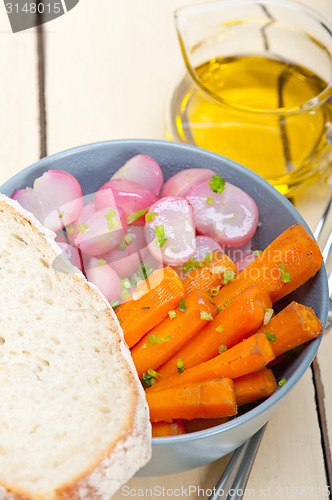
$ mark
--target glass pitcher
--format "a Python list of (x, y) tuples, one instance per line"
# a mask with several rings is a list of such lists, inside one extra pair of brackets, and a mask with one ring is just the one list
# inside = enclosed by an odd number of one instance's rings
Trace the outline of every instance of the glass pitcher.
[(332, 157), (331, 137), (332, 106), (332, 28), (328, 21), (313, 11), (294, 2), (267, 0), (236, 0), (181, 8), (175, 12), (175, 23), (187, 72), (182, 75), (173, 92), (168, 105), (167, 130), (169, 139), (196, 145), (228, 157), (253, 170), (268, 180), (282, 193), (289, 196), (317, 180), (327, 173)]

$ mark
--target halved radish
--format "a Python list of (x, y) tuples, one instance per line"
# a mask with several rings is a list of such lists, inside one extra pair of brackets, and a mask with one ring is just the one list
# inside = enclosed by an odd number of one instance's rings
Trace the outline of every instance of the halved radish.
[(209, 181), (205, 181), (191, 188), (187, 195), (188, 200), (194, 208), (194, 215), (197, 232), (216, 240), (219, 244), (229, 246), (242, 246), (251, 239), (256, 230), (258, 222), (258, 210), (255, 202), (249, 195), (239, 188), (227, 182), (222, 193), (212, 191)]
[(226, 255), (234, 262), (243, 258), (252, 252), (252, 240), (248, 240), (244, 245), (240, 246), (223, 246), (223, 250)]
[(145, 155), (136, 155), (128, 160), (112, 177), (111, 180), (116, 179), (122, 179), (135, 182), (146, 188), (155, 195), (158, 196), (164, 181), (163, 175), (160, 167), (156, 161), (150, 157)]
[(210, 253), (217, 249), (221, 251), (222, 251), (222, 247), (214, 240), (213, 239), (206, 236), (202, 236), (198, 235), (200, 236), (196, 236), (196, 251), (193, 257), (196, 261), (203, 261), (208, 253)]
[(81, 264), (81, 260), (78, 249), (75, 247), (66, 243), (62, 242), (58, 242), (59, 247), (60, 247), (72, 264), (81, 270), (82, 266)]
[(44, 225), (55, 232), (59, 231), (63, 227), (75, 221), (80, 215), (83, 205), (82, 191), (79, 182), (70, 174), (66, 172), (58, 170), (49, 170), (34, 181), (33, 188), (28, 188), (16, 191), (11, 197), (18, 201), (22, 207), (28, 210)]
[(162, 262), (166, 265), (179, 266), (187, 262), (196, 250), (195, 232), (192, 208), (190, 204), (185, 198), (177, 197), (166, 197), (159, 200), (151, 206), (146, 216), (145, 234), (152, 255), (157, 259), (162, 258)]
[(73, 222), (67, 226), (66, 227), (66, 231), (68, 239), (72, 242), (74, 242), (79, 233), (78, 227), (83, 224), (86, 224), (88, 219), (96, 212), (94, 205), (92, 202), (83, 206), (80, 216)]
[[(94, 197), (94, 204), (97, 211), (102, 209), (111, 207), (115, 205), (122, 208), (127, 216), (131, 215), (149, 207), (159, 199), (153, 194), (153, 193), (136, 182), (120, 179), (115, 179), (107, 182), (98, 190)], [(144, 225), (144, 216), (140, 216), (134, 223), (136, 225)]]
[(254, 252), (251, 252), (242, 258), (236, 261), (235, 264), (237, 268), (238, 273), (240, 273), (242, 271), (253, 262), (257, 258), (258, 254)]
[(120, 279), (115, 270), (105, 263), (100, 261), (100, 259), (91, 258), (86, 268), (86, 273), (88, 280), (95, 284), (109, 302), (116, 300), (120, 297), (122, 290), (122, 283)]
[(202, 182), (210, 179), (215, 173), (214, 171), (207, 169), (186, 169), (179, 172), (170, 178), (164, 185), (162, 190), (161, 197), (172, 196), (185, 196), (191, 188)]
[(108, 208), (96, 212), (89, 217), (86, 222), (79, 225), (78, 228), (79, 234), (75, 239), (75, 243), (81, 250), (83, 252), (91, 256), (98, 256), (114, 248), (121, 243), (126, 233), (126, 220), (125, 215), (122, 209), (118, 207)]

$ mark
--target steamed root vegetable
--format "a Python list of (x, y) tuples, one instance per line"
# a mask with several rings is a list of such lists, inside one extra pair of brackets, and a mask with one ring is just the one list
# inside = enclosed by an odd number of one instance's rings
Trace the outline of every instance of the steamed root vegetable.
[(263, 333), (272, 341), (272, 347), (276, 357), (322, 334), (322, 325), (312, 309), (293, 301), (286, 307), (271, 319), (267, 325), (259, 328), (257, 333)]
[(258, 256), (256, 260), (235, 277), (234, 281), (222, 289), (219, 294), (215, 297), (215, 301), (218, 306), (223, 306), (244, 290), (252, 286), (259, 286), (270, 295), (272, 302), (276, 301), (290, 293), (296, 289), (312, 277), (320, 269), (323, 258), (316, 242), (309, 234), (301, 224), (297, 224), (287, 229), (280, 235)]
[(79, 227), (81, 231), (85, 224), (86, 224), (88, 220), (96, 211), (94, 207), (93, 203), (89, 203), (84, 205), (81, 212), (79, 217), (74, 221), (70, 224), (66, 226), (66, 235), (69, 240), (74, 243), (76, 238), (80, 234)]
[(215, 173), (214, 171), (207, 169), (197, 169), (186, 169), (179, 172), (170, 178), (164, 185), (162, 190), (161, 197), (172, 196), (185, 196), (192, 187), (202, 182), (210, 179)]
[(180, 419), (211, 418), (215, 417), (232, 416), (237, 413), (237, 408), (233, 381), (227, 378), (222, 378), (224, 379), (190, 383), (171, 388), (166, 388), (156, 393), (146, 392), (146, 397), (150, 413), (150, 420), (154, 422), (162, 420)]
[(172, 422), (160, 421), (156, 422), (152, 422), (152, 437), (161, 437), (181, 435), (186, 433), (185, 427), (181, 420), (173, 420)]
[[(191, 188), (186, 196), (188, 200), (194, 208), (194, 215), (196, 228), (199, 233), (212, 238), (222, 245), (231, 246), (238, 246), (243, 245), (251, 239), (255, 232), (258, 222), (258, 210), (255, 202), (249, 195), (239, 188), (229, 183), (226, 183), (223, 190), (223, 183), (219, 182), (214, 188), (213, 178), (219, 178), (221, 181), (220, 176), (213, 176), (210, 181), (205, 181)], [(215, 193), (214, 189), (220, 190)]]
[(204, 418), (188, 420), (184, 420), (183, 423), (186, 432), (188, 433), (195, 432), (203, 430), (220, 425), (221, 425), (227, 422), (233, 418), (233, 417), (219, 417), (214, 418)]
[(196, 250), (196, 246), (195, 231), (192, 208), (186, 199), (179, 197), (166, 197), (160, 199), (150, 207), (145, 217), (146, 222), (145, 229), (145, 234), (151, 253), (158, 259), (161, 253), (162, 260), (165, 265), (176, 266), (180, 266), (189, 260), (194, 254)]
[(122, 290), (122, 283), (116, 272), (108, 265), (95, 258), (91, 258), (89, 263), (85, 270), (88, 280), (95, 284), (109, 302), (111, 302), (117, 299), (121, 296)]
[(180, 358), (184, 369), (188, 369), (196, 365), (209, 360), (216, 356), (221, 352), (232, 347), (242, 340), (255, 332), (263, 323), (265, 314), (267, 309), (271, 308), (271, 300), (268, 294), (256, 286), (245, 291), (234, 299), (229, 305), (217, 315), (213, 321), (207, 323), (205, 327), (189, 342), (162, 366), (158, 370), (162, 380), (177, 373), (177, 363)]
[(207, 254), (211, 253), (215, 250), (219, 250), (222, 251), (222, 247), (216, 241), (211, 238), (204, 236), (200, 235), (196, 236), (196, 251), (193, 257), (194, 261), (203, 261), (205, 258)]
[(234, 262), (235, 262), (240, 259), (244, 258), (244, 257), (252, 252), (252, 240), (249, 240), (249, 241), (242, 245), (238, 246), (223, 246), (223, 250), (230, 259)]
[(254, 262), (258, 255), (257, 253), (253, 252), (251, 252), (242, 258), (238, 260), (235, 261), (235, 264), (237, 268), (237, 272), (238, 274), (241, 272), (253, 262)]
[(134, 363), (139, 377), (150, 368), (155, 370), (184, 346), (211, 320), (218, 314), (218, 308), (214, 306), (207, 295), (198, 291), (193, 291), (176, 307), (173, 309), (165, 319), (146, 334), (133, 348), (131, 352)]
[(218, 290), (227, 283), (235, 278), (236, 272), (236, 266), (221, 250), (215, 250), (212, 254), (208, 254), (203, 262), (200, 263), (191, 261), (186, 265), (194, 267), (188, 274), (183, 283), (187, 294), (188, 293), (193, 290), (200, 290), (210, 294), (213, 296), (218, 293)]
[(18, 201), (22, 207), (29, 211), (44, 225), (55, 232), (76, 220), (80, 215), (83, 205), (83, 197), (81, 188), (79, 182), (70, 174), (66, 172), (57, 170), (49, 170), (34, 181), (33, 188), (29, 188), (18, 190), (11, 197)]
[(79, 225), (78, 230), (79, 234), (75, 239), (76, 246), (83, 252), (91, 256), (98, 256), (114, 248), (121, 243), (126, 233), (126, 218), (122, 209), (118, 207), (101, 209), (94, 213), (88, 218), (86, 222)]
[(164, 181), (161, 169), (157, 162), (151, 157), (144, 155), (136, 155), (128, 160), (112, 177), (111, 180), (116, 179), (122, 179), (134, 182), (141, 185), (158, 197), (159, 194)]
[(139, 283), (135, 291), (127, 301), (120, 305), (116, 311), (116, 314), (121, 324), (124, 334), (125, 339), (129, 347), (133, 346), (150, 330), (163, 320), (171, 309), (177, 306), (184, 295), (184, 288), (182, 282), (176, 272), (169, 267), (154, 271), (148, 279)]
[[(107, 182), (98, 190), (94, 197), (94, 203), (96, 210), (112, 207), (115, 205), (123, 209), (127, 217), (149, 208), (152, 204), (156, 202), (158, 198), (150, 191), (138, 183), (129, 180), (119, 179), (115, 179)], [(143, 214), (134, 221), (134, 225), (144, 225), (144, 216)]]
[(253, 403), (261, 399), (265, 399), (273, 393), (277, 387), (277, 383), (272, 370), (265, 367), (258, 371), (243, 376), (233, 380), (237, 404), (238, 406), (242, 406), (246, 404)]
[(263, 334), (254, 334), (236, 345), (210, 360), (187, 369), (184, 368), (183, 373), (178, 373), (162, 381), (162, 375), (158, 378), (157, 383), (148, 388), (146, 391), (148, 393), (189, 383), (221, 378), (219, 377), (225, 377), (233, 379), (261, 369), (274, 359), (275, 355), (270, 342)]

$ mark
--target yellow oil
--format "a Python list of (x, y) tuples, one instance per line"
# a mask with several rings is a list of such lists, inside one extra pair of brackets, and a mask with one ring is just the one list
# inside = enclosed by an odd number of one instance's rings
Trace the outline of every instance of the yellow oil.
[(213, 59), (199, 66), (195, 70), (197, 80), (201, 83), (201, 87), (190, 84), (178, 101), (178, 108), (174, 122), (178, 140), (196, 145), (228, 157), (253, 170), (271, 182), (285, 195), (290, 195), (304, 183), (319, 177), (324, 155), (328, 148), (326, 140), (326, 130), (331, 122), (332, 106), (329, 102), (305, 109), (305, 103), (319, 95), (327, 86), (326, 82), (306, 68), (280, 60), (258, 56), (242, 56)]

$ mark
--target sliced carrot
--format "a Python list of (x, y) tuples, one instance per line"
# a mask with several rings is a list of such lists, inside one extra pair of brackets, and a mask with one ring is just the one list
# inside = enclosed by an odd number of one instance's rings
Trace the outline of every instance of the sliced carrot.
[(218, 418), (204, 418), (188, 420), (184, 420), (183, 423), (185, 429), (187, 433), (195, 432), (213, 427), (227, 422), (233, 418), (231, 417), (222, 417)]
[(183, 282), (187, 294), (188, 293), (193, 290), (198, 289), (205, 292), (213, 294), (216, 287), (221, 287), (230, 280), (234, 279), (237, 272), (236, 266), (230, 258), (226, 254), (219, 250), (215, 250), (212, 254), (211, 259), (203, 267), (199, 267), (191, 270)]
[(181, 420), (175, 420), (171, 422), (164, 421), (152, 422), (152, 437), (161, 437), (181, 435), (186, 433), (186, 430)]
[(258, 400), (263, 399), (271, 395), (277, 387), (277, 383), (272, 370), (265, 367), (256, 372), (248, 374), (238, 378), (234, 379), (234, 385), (236, 398), (238, 406), (256, 402)]
[(235, 415), (237, 411), (233, 381), (227, 378), (216, 381), (211, 381), (192, 383), (173, 388), (167, 388), (157, 393), (147, 393), (146, 397), (150, 412), (150, 420), (154, 422), (162, 420), (178, 419), (209, 418)]
[(271, 319), (267, 325), (260, 327), (257, 333), (265, 334), (272, 342), (272, 348), (276, 357), (318, 336), (323, 333), (322, 324), (315, 314), (312, 308), (299, 304), (294, 301)]
[(215, 298), (216, 305), (223, 307), (237, 295), (251, 286), (258, 285), (269, 294), (273, 303), (293, 291), (315, 275), (320, 268), (323, 259), (317, 243), (309, 234), (300, 223), (289, 228), (279, 236), (262, 252), (260, 256), (239, 274), (235, 277), (234, 281), (225, 286)]
[(208, 323), (207, 319), (212, 319), (218, 314), (218, 308), (214, 305), (206, 294), (194, 289), (182, 302), (181, 311), (178, 307), (172, 311), (171, 316), (167, 316), (164, 320), (146, 334), (132, 349), (131, 354), (139, 377), (150, 368), (154, 370), (164, 363), (175, 353), (185, 345)]
[(189, 368), (213, 358), (218, 355), (219, 351), (233, 346), (256, 331), (263, 322), (266, 308), (270, 309), (272, 304), (269, 295), (258, 287), (252, 287), (240, 294), (232, 301), (228, 307), (223, 310), (215, 317), (214, 321), (210, 322), (189, 342), (160, 368), (158, 370), (163, 379), (173, 375), (178, 372), (178, 363), (180, 359), (185, 369)]
[(152, 392), (158, 392), (162, 389), (174, 387), (180, 385), (225, 377), (233, 379), (258, 370), (262, 368), (275, 357), (271, 344), (264, 334), (255, 334), (228, 350), (210, 360), (183, 371), (182, 374), (178, 373), (164, 380), (159, 376), (157, 383), (146, 390), (146, 394)]
[(129, 299), (118, 307), (116, 314), (120, 322), (124, 333), (124, 337), (129, 347), (131, 347), (137, 343), (142, 336), (162, 321), (169, 311), (175, 307), (184, 295), (184, 288), (181, 280), (176, 272), (170, 266), (154, 271), (147, 280), (140, 282), (134, 292)]

